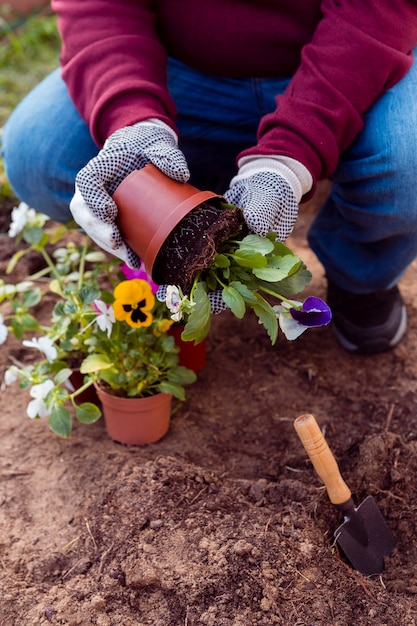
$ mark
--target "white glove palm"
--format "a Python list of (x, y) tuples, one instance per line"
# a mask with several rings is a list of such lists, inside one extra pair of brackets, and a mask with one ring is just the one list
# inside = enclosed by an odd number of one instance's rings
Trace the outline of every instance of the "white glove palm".
[(292, 231), (298, 214), (298, 205), (302, 196), (310, 190), (312, 183), (312, 178), (308, 171), (302, 164), (287, 157), (255, 157), (251, 159), (242, 159), (238, 174), (232, 179), (229, 190), (224, 194), (228, 202), (241, 208), (246, 222), (251, 231), (263, 237), (271, 231), (277, 232), (277, 240), (284, 241)]
[(116, 225), (117, 207), (111, 196), (120, 183), (134, 170), (143, 168), (147, 163), (152, 163), (166, 175), (180, 182), (186, 182), (190, 175), (184, 154), (177, 148), (177, 137), (173, 130), (158, 120), (149, 120), (118, 130), (109, 137), (100, 152), (77, 174), (75, 194), (69, 206), (74, 219), (99, 246), (123, 260), (131, 267), (139, 267), (140, 261), (136, 255), (124, 242)]

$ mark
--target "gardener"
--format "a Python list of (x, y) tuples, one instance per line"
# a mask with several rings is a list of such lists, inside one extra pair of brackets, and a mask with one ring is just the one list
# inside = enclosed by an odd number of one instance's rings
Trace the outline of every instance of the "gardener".
[(7, 175), (18, 198), (58, 220), (67, 220), (76, 180), (76, 190), (70, 208), (75, 219), (97, 243), (134, 265), (136, 258), (123, 242), (115, 225), (116, 207), (109, 196), (126, 175), (150, 161), (171, 178), (225, 194), (229, 201), (241, 207), (250, 229), (262, 236), (273, 229), (283, 241), (293, 229), (300, 203), (313, 196), (318, 180), (332, 178), (332, 191), (311, 227), (308, 241), (325, 268), (328, 281), (328, 301), (333, 310), (335, 334), (342, 346), (351, 351), (371, 353), (387, 350), (398, 343), (406, 331), (406, 309), (396, 284), (417, 254), (417, 70), (411, 49), (417, 44), (417, 2), (410, 0), (367, 2), (360, 0), (198, 0), (97, 0), (80, 4), (77, 0), (52, 0), (63, 39), (62, 67), (47, 78), (17, 108), (4, 128), (3, 149)]

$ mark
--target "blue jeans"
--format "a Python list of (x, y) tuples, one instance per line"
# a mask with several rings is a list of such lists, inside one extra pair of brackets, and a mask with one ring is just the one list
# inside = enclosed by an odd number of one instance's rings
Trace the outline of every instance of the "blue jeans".
[[(337, 169), (332, 177), (333, 185), (331, 195), (317, 215), (308, 234), (309, 244), (323, 265), (328, 279), (348, 291), (363, 293), (388, 288), (396, 284), (417, 254), (417, 64), (414, 64), (406, 77), (379, 99), (365, 115), (365, 127), (348, 150), (342, 155)], [(2, 152), (8, 178), (17, 197), (56, 220), (65, 221), (70, 217), (68, 206), (73, 193), (76, 174), (98, 151), (85, 124), (73, 106), (58, 69), (33, 90), (15, 109), (4, 128)], [(178, 110), (177, 124), (180, 134), (180, 146), (187, 158), (191, 172), (191, 184), (223, 194), (236, 171), (236, 156), (242, 149), (256, 144), (256, 132), (260, 117), (276, 108), (274, 97), (285, 90), (290, 79), (230, 79), (207, 76), (171, 60), (168, 70), (168, 85)]]

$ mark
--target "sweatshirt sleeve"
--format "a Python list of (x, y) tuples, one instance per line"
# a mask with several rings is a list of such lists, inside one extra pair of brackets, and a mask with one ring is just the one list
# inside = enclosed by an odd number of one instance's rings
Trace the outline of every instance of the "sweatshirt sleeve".
[(61, 62), (62, 74), (76, 108), (87, 123), (96, 142), (100, 147), (109, 135), (119, 128), (150, 118), (158, 118), (174, 128), (175, 106), (166, 86), (166, 51), (159, 41), (156, 32), (156, 18), (152, 7), (155, 3), (149, 0), (52, 0), (52, 7), (58, 15), (58, 26), (62, 39)]
[(332, 174), (336, 167), (341, 153), (349, 147), (364, 125), (364, 114), (378, 98), (405, 75), (413, 62), (412, 49), (417, 43), (417, 5), (416, 1), (396, 0), (323, 0), (322, 5), (322, 19), (318, 24), (311, 42), (304, 46), (300, 64), (285, 93), (276, 99), (276, 110), (262, 119), (258, 131), (258, 144), (243, 152), (239, 156), (279, 154), (293, 158), (304, 164), (311, 173), (315, 182)]

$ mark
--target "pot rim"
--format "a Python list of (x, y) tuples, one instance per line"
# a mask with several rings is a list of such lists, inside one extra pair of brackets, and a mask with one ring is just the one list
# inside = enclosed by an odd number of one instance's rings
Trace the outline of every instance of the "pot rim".
[(134, 170), (122, 181), (113, 194), (113, 198), (118, 208), (117, 224), (125, 241), (142, 260), (148, 273), (155, 281), (159, 282), (154, 274), (154, 266), (159, 252), (168, 237), (186, 215), (203, 203), (210, 200), (218, 202), (225, 201), (224, 197), (210, 190), (200, 190), (187, 182), (183, 183), (170, 178), (152, 164), (147, 164), (142, 168)]
[[(211, 199), (216, 198), (220, 199), (223, 197), (211, 191), (200, 191), (198, 192), (175, 207), (160, 225), (154, 236), (148, 244), (144, 258), (145, 268), (150, 275), (157, 256), (167, 238), (184, 217), (194, 209), (204, 202)], [(175, 222), (173, 225), (172, 216), (175, 216)]]
[(158, 397), (166, 397), (168, 396), (172, 398), (172, 394), (162, 392), (158, 392), (149, 396), (130, 397), (122, 396), (118, 396), (107, 391), (96, 382), (94, 382), (94, 386), (96, 389), (98, 394), (102, 394), (106, 396), (109, 400), (109, 402), (114, 403), (121, 405), (128, 403), (129, 405), (133, 401), (140, 401), (143, 405), (150, 404), (156, 401), (155, 398)]

